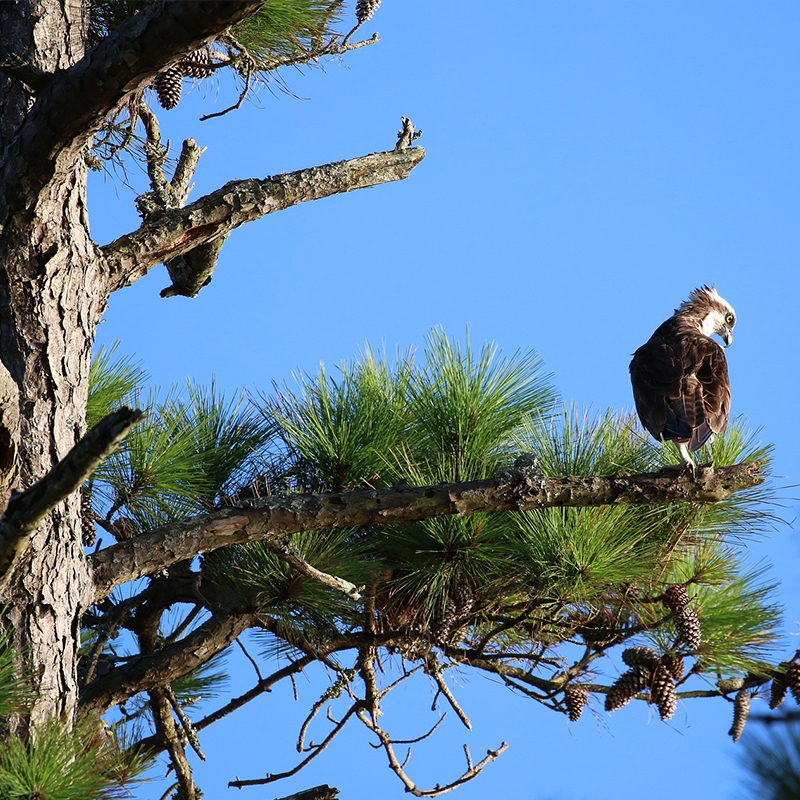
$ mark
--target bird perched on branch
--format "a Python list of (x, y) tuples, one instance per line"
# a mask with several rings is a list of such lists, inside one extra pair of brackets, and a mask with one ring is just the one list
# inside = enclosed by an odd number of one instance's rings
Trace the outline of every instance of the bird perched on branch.
[(692, 292), (688, 300), (682, 303), (672, 316), (659, 326), (648, 341), (634, 352), (630, 367), (630, 372), (636, 409), (642, 423), (655, 439), (675, 441), (683, 463), (694, 471), (695, 465), (691, 454), (724, 430), (729, 418), (731, 395), (726, 358), (723, 349), (710, 337), (716, 332), (728, 347), (732, 342), (736, 315), (730, 304), (717, 294), (715, 287), (702, 286)]

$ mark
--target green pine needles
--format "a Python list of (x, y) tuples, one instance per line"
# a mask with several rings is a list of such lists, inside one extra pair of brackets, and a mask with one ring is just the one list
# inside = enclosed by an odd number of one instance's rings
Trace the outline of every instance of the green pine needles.
[[(608, 708), (619, 708), (635, 695), (656, 704), (663, 720), (671, 716), (680, 697), (711, 696), (766, 684), (774, 674), (780, 616), (765, 566), (747, 566), (740, 543), (773, 524), (771, 487), (743, 491), (721, 502), (555, 508), (317, 530), (217, 549), (104, 601), (87, 616), (88, 637), (84, 655), (92, 683), (101, 663), (122, 664), (135, 658), (143, 641), (149, 654), (179, 643), (221, 615), (252, 614), (260, 661), (286, 660), (273, 675), (275, 682), (318, 660), (330, 671), (332, 688), (347, 685), (356, 703), (346, 717), (361, 720), (391, 750), (391, 738), (379, 722), (380, 704), (394, 683), (418, 674), (433, 682), (467, 725), (468, 719), (445, 681), (448, 668), (480, 669), (544, 706), (578, 718), (585, 702), (608, 695)], [(507, 358), (495, 347), (458, 343), (437, 329), (420, 352), (396, 353), (393, 359), (366, 348), (358, 358), (250, 399), (226, 400), (214, 386), (147, 396), (148, 415), (90, 480), (91, 517), (101, 537), (122, 541), (189, 515), (272, 497), (448, 484), (500, 476), (516, 463), (525, 465), (530, 476), (599, 475), (656, 472), (674, 462), (672, 450), (655, 445), (626, 413), (593, 414), (560, 404), (550, 376), (535, 352), (518, 352)], [(92, 420), (130, 397), (142, 398), (144, 373), (132, 362), (101, 351), (92, 374)], [(718, 466), (769, 458), (769, 452), (738, 418), (706, 454)], [(207, 698), (221, 689), (222, 673), (207, 671), (207, 679), (191, 672), (168, 680), (177, 704), (197, 714), (192, 691)], [(144, 614), (158, 583), (158, 598), (189, 580), (202, 588), (190, 604), (182, 588), (163, 608), (163, 620)], [(623, 653), (632, 670), (620, 677), (607, 655)], [(146, 725), (146, 698), (124, 712)], [(228, 712), (226, 706), (195, 722), (198, 731)], [(352, 592), (318, 578), (321, 573), (349, 583)], [(407, 786), (416, 787), (401, 767), (395, 770)], [(315, 704), (302, 734), (326, 701)], [(166, 747), (150, 736), (150, 750)], [(341, 728), (327, 729), (326, 744)]]

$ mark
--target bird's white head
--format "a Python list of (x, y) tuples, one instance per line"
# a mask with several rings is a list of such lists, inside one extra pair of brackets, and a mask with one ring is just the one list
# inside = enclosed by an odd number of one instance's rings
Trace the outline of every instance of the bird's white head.
[(731, 305), (719, 295), (714, 287), (703, 286), (694, 290), (687, 301), (684, 301), (676, 311), (676, 315), (691, 320), (704, 335), (709, 337), (716, 332), (723, 340), (727, 348), (733, 342), (733, 331), (736, 321), (736, 314)]

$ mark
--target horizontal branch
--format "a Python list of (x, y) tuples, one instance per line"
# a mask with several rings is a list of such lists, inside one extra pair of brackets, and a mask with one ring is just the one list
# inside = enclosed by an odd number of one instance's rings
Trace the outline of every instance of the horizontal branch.
[(763, 483), (760, 461), (720, 468), (699, 467), (694, 477), (687, 471), (665, 470), (661, 472), (633, 475), (546, 477), (526, 469), (508, 470), (491, 479), (423, 487), (404, 487), (330, 494), (271, 496), (171, 524), (108, 547), (89, 557), (94, 570), (95, 600), (105, 597), (117, 586), (155, 572), (172, 564), (227, 545), (245, 543), (301, 531), (374, 525), (428, 519), (441, 516), (556, 507), (577, 507), (616, 504), (662, 504), (684, 502), (705, 503), (723, 501), (729, 494)]
[(59, 503), (79, 488), (109, 454), (115, 451), (126, 434), (144, 416), (141, 411), (123, 407), (106, 416), (80, 439), (64, 458), (46, 475), (27, 490), (12, 497), (0, 522), (0, 575), (7, 574), (41, 520)]
[(412, 148), (407, 150), (382, 152), (266, 178), (236, 180), (182, 208), (172, 209), (145, 223), (137, 230), (123, 236), (101, 248), (109, 274), (109, 292), (129, 285), (143, 276), (154, 266), (227, 234), (234, 229), (246, 223), (297, 204), (406, 178), (425, 155), (423, 148)]

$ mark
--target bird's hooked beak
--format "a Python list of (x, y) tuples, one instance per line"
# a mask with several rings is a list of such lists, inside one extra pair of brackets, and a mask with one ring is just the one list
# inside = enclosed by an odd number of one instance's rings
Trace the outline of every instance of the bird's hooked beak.
[(719, 333), (724, 342), (726, 348), (732, 344), (733, 340), (733, 335), (731, 329), (725, 324), (719, 332)]

